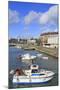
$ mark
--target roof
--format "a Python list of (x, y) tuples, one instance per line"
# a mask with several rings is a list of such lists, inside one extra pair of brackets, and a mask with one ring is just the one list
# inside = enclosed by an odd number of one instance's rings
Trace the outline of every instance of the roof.
[(48, 33), (43, 33), (39, 36), (50, 35), (58, 34), (58, 32), (46, 32)]

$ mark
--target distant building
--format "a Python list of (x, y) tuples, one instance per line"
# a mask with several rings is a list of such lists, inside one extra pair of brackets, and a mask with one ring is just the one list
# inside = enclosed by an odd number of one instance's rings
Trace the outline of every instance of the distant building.
[(42, 33), (40, 36), (41, 44), (43, 47), (47, 47), (56, 48), (58, 47), (58, 40), (59, 36), (58, 38), (58, 32), (50, 32), (46, 33)]
[(27, 44), (32, 44), (32, 45), (36, 44), (36, 40), (34, 39), (28, 39), (27, 42)]
[(9, 39), (9, 43), (18, 43), (18, 39), (14, 38), (10, 38), (12, 39)]
[(19, 44), (27, 44), (27, 39), (19, 39)]

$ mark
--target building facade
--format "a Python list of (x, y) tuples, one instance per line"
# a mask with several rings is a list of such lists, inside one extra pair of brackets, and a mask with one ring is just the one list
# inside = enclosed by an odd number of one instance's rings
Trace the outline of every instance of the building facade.
[(28, 39), (27, 42), (27, 44), (31, 45), (29, 44), (34, 45), (36, 44), (36, 40), (34, 39)]
[(53, 48), (57, 48), (58, 46), (59, 40), (58, 42), (59, 35), (58, 37), (58, 32), (49, 32), (47, 33), (43, 33), (40, 35), (41, 45), (44, 47)]

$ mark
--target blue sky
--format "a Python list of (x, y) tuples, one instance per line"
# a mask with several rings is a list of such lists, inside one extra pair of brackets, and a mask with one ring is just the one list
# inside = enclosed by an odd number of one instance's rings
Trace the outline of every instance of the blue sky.
[(39, 37), (41, 33), (47, 32), (52, 31), (50, 32), (54, 31), (58, 31), (58, 23), (57, 25), (58, 21), (58, 5), (54, 4), (47, 4), (37, 3), (33, 3), (21, 2), (9, 1), (8, 4), (8, 21), (9, 29), (8, 27), (9, 31), (8, 29), (9, 34), (9, 38), (15, 38), (19, 37), (24, 38), (28, 38), (35, 37), (33, 38)]

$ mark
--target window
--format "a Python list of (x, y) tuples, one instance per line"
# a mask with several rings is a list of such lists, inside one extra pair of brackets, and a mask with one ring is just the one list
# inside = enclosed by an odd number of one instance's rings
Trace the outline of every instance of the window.
[(39, 74), (42, 75), (46, 75), (44, 74)]
[(38, 71), (39, 70), (36, 69), (32, 70), (32, 73), (37, 73)]

